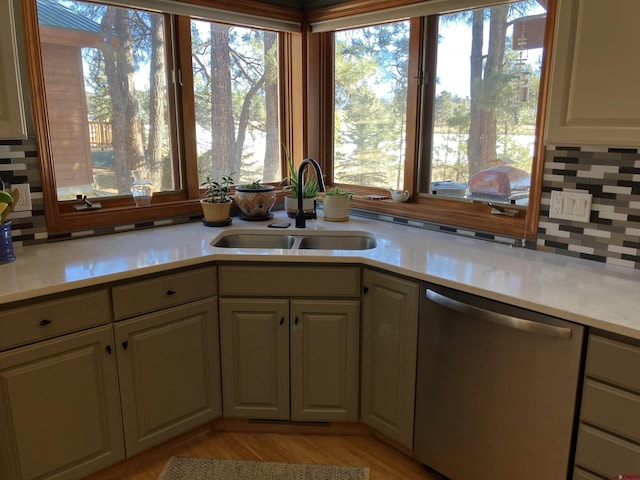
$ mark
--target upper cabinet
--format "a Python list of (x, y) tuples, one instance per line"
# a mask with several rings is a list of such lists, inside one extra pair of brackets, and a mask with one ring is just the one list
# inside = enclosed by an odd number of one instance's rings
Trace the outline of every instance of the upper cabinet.
[(630, 146), (637, 147), (640, 142), (640, 99), (638, 79), (640, 75), (640, 64), (637, 60), (637, 20), (640, 16), (640, 3), (636, 0), (618, 0), (613, 4), (599, 0), (558, 0), (558, 7), (547, 122), (546, 127), (546, 143), (552, 145), (583, 145)]
[(16, 36), (16, 20), (13, 5), (13, 0), (0, 0), (0, 139), (8, 139), (27, 138), (27, 132), (23, 99), (22, 95)]

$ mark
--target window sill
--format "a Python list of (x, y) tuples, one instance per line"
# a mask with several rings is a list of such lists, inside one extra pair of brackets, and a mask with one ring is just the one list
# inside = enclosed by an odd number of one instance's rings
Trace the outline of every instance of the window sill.
[(535, 232), (527, 231), (527, 210), (521, 207), (509, 207), (518, 211), (517, 216), (497, 215), (492, 213), (492, 208), (485, 203), (435, 198), (421, 198), (403, 203), (393, 201), (389, 199), (381, 200), (368, 199), (363, 195), (356, 195), (352, 201), (352, 206), (359, 209), (439, 224), (511, 236), (513, 237), (531, 239), (535, 238)]

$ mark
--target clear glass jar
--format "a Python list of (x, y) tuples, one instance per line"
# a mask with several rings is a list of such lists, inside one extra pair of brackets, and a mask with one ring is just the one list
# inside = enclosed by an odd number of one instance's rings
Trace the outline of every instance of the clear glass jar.
[(131, 192), (137, 207), (145, 207), (150, 205), (152, 198), (153, 190), (153, 186), (147, 171), (138, 169), (131, 171), (133, 179), (131, 188)]

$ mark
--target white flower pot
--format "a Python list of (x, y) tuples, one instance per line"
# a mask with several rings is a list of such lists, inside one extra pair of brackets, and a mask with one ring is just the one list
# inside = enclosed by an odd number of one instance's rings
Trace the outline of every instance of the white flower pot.
[[(297, 214), (298, 202), (297, 198), (288, 196), (284, 197), (284, 206), (287, 213), (288, 217), (295, 218), (296, 214)], [(303, 198), (303, 211), (308, 214), (312, 214), (314, 212), (315, 202), (314, 204), (315, 199), (311, 198)]]
[(349, 198), (341, 196), (327, 196), (325, 195), (323, 199), (324, 219), (328, 221), (341, 222), (349, 220), (350, 202), (351, 202)]

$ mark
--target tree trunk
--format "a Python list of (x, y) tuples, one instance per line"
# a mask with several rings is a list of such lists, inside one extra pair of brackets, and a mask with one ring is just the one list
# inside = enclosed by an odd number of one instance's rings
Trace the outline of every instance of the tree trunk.
[(503, 71), (507, 23), (508, 5), (501, 5), (490, 8), (490, 23), (488, 51), (484, 74), (483, 117), (482, 122), (483, 132), (481, 146), (481, 169), (487, 168), (495, 164), (497, 140), (497, 109), (501, 88), (499, 88)]
[(238, 178), (240, 174), (240, 163), (236, 160), (235, 149), (235, 133), (233, 117), (232, 100), (229, 34), (230, 26), (212, 23), (210, 28), (211, 34), (211, 115), (212, 137), (212, 170), (211, 174), (213, 178), (219, 178), (223, 175), (227, 175), (235, 172)]
[(480, 9), (473, 10), (472, 27), (472, 42), (470, 60), (470, 121), (469, 134), (467, 146), (467, 153), (469, 169), (468, 175), (469, 177), (482, 169), (482, 160), (481, 155), (482, 147), (483, 117), (480, 105), (481, 101), (483, 56), (482, 52), (484, 37), (483, 31), (484, 21), (484, 10)]
[(127, 12), (121, 9), (107, 8), (101, 23), (101, 37), (103, 41), (101, 47), (105, 62), (105, 69), (112, 105), (112, 138), (116, 179), (119, 194), (123, 195), (130, 192), (131, 180), (131, 170), (138, 168), (143, 164), (144, 158), (141, 124), (139, 116), (133, 80), (134, 64)]
[(149, 134), (147, 151), (149, 168), (155, 191), (162, 191), (164, 186), (171, 190), (172, 179), (170, 175), (163, 176), (164, 170), (171, 171), (170, 164), (164, 165), (163, 146), (165, 123), (165, 71), (164, 48), (164, 28), (163, 17), (154, 13), (151, 18), (151, 43), (150, 76), (149, 119)]
[(265, 83), (264, 87), (265, 93), (265, 100), (266, 118), (265, 122), (266, 134), (266, 144), (264, 164), (263, 182), (278, 181), (281, 176), (280, 170), (279, 125), (279, 121), (278, 108), (279, 104), (278, 97), (278, 75), (277, 34), (270, 32), (264, 32)]

